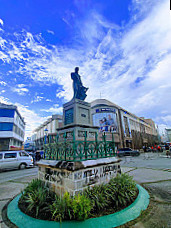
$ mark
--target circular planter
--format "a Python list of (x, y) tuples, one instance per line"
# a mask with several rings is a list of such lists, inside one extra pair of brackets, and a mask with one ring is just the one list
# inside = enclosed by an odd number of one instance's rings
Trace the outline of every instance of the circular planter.
[(136, 199), (131, 205), (124, 209), (118, 212), (100, 217), (95, 218), (91, 218), (84, 221), (63, 221), (61, 225), (59, 222), (58, 222), (35, 219), (23, 213), (18, 207), (18, 202), (20, 198), (21, 195), (19, 195), (10, 202), (7, 209), (7, 215), (10, 221), (20, 228), (28, 228), (32, 227), (37, 228), (55, 228), (59, 227), (66, 228), (99, 228), (104, 227), (106, 228), (117, 227), (137, 218), (141, 213), (141, 211), (145, 210), (148, 207), (149, 203), (149, 199), (150, 197), (148, 193), (144, 188), (139, 185), (137, 185), (138, 189), (139, 189), (139, 193)]

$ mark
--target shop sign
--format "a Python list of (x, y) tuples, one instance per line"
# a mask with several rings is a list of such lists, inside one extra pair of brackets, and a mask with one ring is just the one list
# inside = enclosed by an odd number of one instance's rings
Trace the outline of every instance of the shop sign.
[(96, 113), (103, 112), (111, 112), (116, 113), (116, 109), (112, 108), (98, 108), (100, 109), (96, 109)]

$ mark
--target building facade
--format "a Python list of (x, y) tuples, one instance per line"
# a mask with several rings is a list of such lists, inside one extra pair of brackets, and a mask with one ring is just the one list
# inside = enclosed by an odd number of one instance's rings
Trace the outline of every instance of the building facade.
[(91, 103), (92, 113), (93, 125), (99, 126), (99, 134), (106, 132), (107, 137), (111, 137), (111, 132), (113, 132), (115, 141), (117, 148), (130, 147), (136, 149), (141, 149), (144, 145), (151, 146), (158, 143), (158, 133), (154, 122), (150, 119), (146, 119), (142, 117), (138, 117), (117, 105), (105, 99), (97, 99)]
[(99, 99), (92, 102), (91, 103), (91, 112), (93, 125), (99, 127), (99, 139), (102, 139), (102, 135), (104, 131), (106, 134), (107, 140), (112, 140), (112, 134), (110, 133), (114, 133), (114, 139), (116, 148), (121, 147), (121, 130), (119, 121), (119, 107), (111, 102), (107, 100), (103, 99)]
[(166, 140), (167, 142), (171, 142), (171, 129), (165, 129), (166, 133)]
[(36, 142), (35, 143), (35, 146), (36, 150), (42, 150), (43, 148), (45, 137), (47, 135), (53, 137), (55, 137), (57, 133), (56, 129), (62, 127), (62, 116), (60, 115), (52, 115), (52, 117), (50, 118), (42, 124), (36, 129), (35, 128), (34, 135), (32, 137), (32, 141)]
[(0, 150), (12, 150), (21, 149), (24, 141), (25, 129), (25, 123), (23, 117), (21, 117), (21, 116), (17, 109), (17, 106), (4, 104), (0, 103)]

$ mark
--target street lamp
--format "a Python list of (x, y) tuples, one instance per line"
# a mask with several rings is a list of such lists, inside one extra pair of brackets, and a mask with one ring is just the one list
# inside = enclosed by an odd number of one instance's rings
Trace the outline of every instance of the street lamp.
[(46, 144), (48, 132), (48, 131), (47, 127), (44, 131), (45, 133), (45, 144)]
[[(47, 127), (44, 131), (45, 135), (45, 139), (44, 143), (46, 146), (47, 140), (48, 131)], [(46, 157), (46, 148), (44, 146), (44, 160)]]

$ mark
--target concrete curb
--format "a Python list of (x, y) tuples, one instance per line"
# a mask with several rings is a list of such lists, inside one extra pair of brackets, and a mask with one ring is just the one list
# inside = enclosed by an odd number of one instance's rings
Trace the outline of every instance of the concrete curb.
[(20, 211), (18, 207), (18, 203), (20, 196), (20, 195), (13, 199), (8, 206), (7, 211), (7, 215), (10, 221), (20, 228), (28, 228), (32, 227), (37, 228), (55, 228), (59, 227), (66, 228), (88, 228), (86, 227), (93, 228), (99, 228), (104, 227), (106, 228), (117, 227), (137, 218), (141, 213), (144, 210), (146, 210), (149, 204), (149, 199), (150, 197), (148, 193), (144, 188), (139, 185), (137, 185), (139, 192), (138, 196), (134, 202), (131, 205), (124, 209), (116, 213), (104, 216), (101, 217), (88, 219), (84, 221), (65, 221), (61, 224), (58, 222), (42, 220), (36, 219), (29, 216)]

